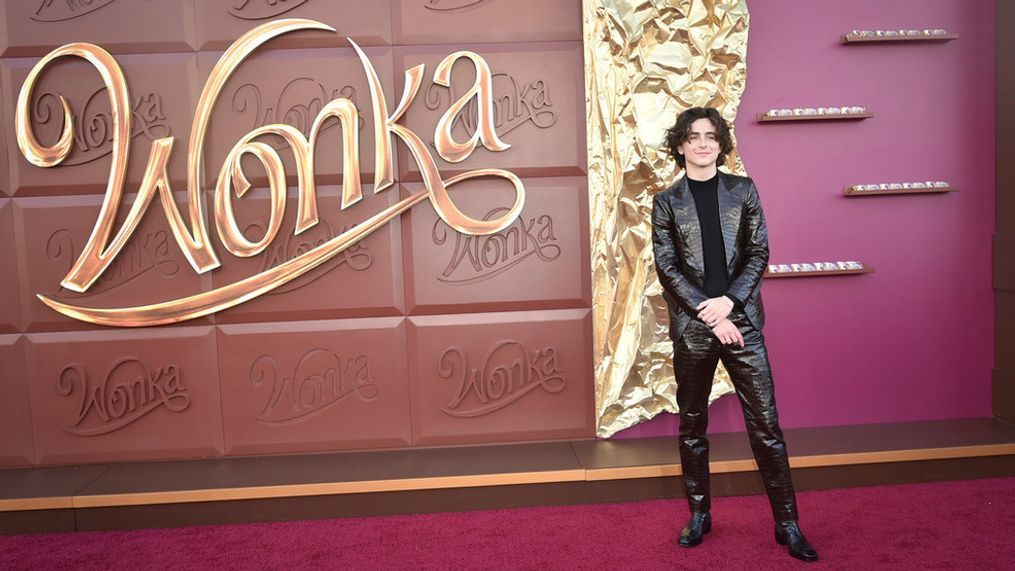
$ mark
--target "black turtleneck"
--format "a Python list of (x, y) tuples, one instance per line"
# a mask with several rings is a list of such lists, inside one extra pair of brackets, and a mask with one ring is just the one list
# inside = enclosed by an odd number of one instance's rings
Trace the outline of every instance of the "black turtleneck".
[(701, 230), (703, 255), (705, 273), (704, 292), (710, 298), (724, 296), (729, 288), (729, 278), (727, 269), (725, 248), (720, 221), (718, 198), (718, 171), (713, 177), (704, 181), (697, 181), (687, 177), (689, 189), (693, 197)]

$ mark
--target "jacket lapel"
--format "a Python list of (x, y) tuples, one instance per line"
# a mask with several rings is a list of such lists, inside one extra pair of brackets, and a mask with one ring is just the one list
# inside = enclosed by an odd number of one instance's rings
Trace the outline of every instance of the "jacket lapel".
[(674, 195), (674, 219), (685, 239), (687, 246), (686, 258), (685, 262), (690, 266), (703, 273), (704, 269), (701, 229), (693, 197), (690, 193), (686, 175), (680, 178), (675, 184)]
[(735, 185), (731, 185), (727, 175), (720, 170), (717, 189), (718, 195), (720, 226), (722, 230), (727, 266), (732, 273), (735, 250), (735, 241), (741, 217), (742, 201), (736, 191)]

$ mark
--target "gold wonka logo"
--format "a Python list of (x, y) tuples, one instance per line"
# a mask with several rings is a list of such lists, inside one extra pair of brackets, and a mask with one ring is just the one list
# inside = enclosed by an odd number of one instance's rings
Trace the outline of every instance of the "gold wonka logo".
[[(236, 40), (216, 63), (199, 97), (187, 149), (187, 203), (190, 229), (174, 199), (166, 167), (175, 141), (171, 136), (154, 139), (137, 195), (115, 236), (113, 227), (123, 196), (133, 122), (129, 91), (119, 65), (107, 51), (93, 44), (71, 43), (51, 51), (34, 66), (21, 88), (15, 116), (17, 140), (22, 155), (35, 166), (51, 167), (61, 164), (70, 154), (76, 138), (71, 106), (62, 96), (63, 125), (59, 139), (50, 147), (40, 144), (33, 133), (30, 115), (33, 88), (43, 70), (55, 59), (67, 56), (84, 58), (101, 73), (110, 101), (113, 132), (110, 175), (100, 213), (84, 248), (60, 284), (65, 289), (80, 293), (89, 289), (123, 249), (157, 195), (175, 239), (196, 273), (204, 273), (222, 265), (210, 243), (203, 184), (203, 144), (213, 108), (227, 79), (252, 51), (272, 38), (297, 30), (335, 30), (325, 24), (307, 19), (287, 19), (261, 24)], [(101, 325), (129, 327), (169, 324), (208, 315), (263, 295), (317, 268), (427, 198), (441, 219), (457, 232), (478, 236), (493, 234), (508, 227), (519, 216), (526, 192), (519, 177), (507, 170), (490, 168), (466, 171), (444, 181), (429, 150), (418, 135), (399, 122), (419, 92), (424, 72), (423, 63), (406, 71), (402, 99), (391, 113), (377, 73), (364, 52), (350, 39), (366, 74), (374, 114), (375, 158), (374, 193), (381, 192), (394, 185), (392, 143), (395, 136), (407, 147), (422, 174), (425, 190), (412, 194), (349, 229), (290, 260), (239, 281), (191, 296), (136, 307), (100, 308), (71, 305), (41, 294), (36, 294), (48, 307), (73, 318)], [(342, 130), (342, 210), (362, 200), (359, 160), (359, 112), (352, 100), (341, 96), (326, 103), (313, 119), (308, 135), (289, 124), (274, 124), (258, 127), (244, 135), (230, 151), (220, 168), (213, 198), (215, 227), (225, 250), (237, 257), (254, 257), (265, 251), (279, 232), (286, 206), (286, 172), (277, 150), (259, 138), (271, 135), (282, 137), (296, 159), (298, 186), (296, 236), (319, 224), (313, 168), (317, 138), (330, 119), (337, 119)], [(432, 82), (450, 88), (451, 67), (462, 58), (475, 67), (475, 83), (447, 109), (435, 126), (434, 147), (443, 159), (454, 164), (466, 160), (479, 144), (494, 152), (509, 149), (495, 131), (492, 72), (483, 58), (474, 52), (460, 51), (450, 54), (437, 65)], [(482, 177), (501, 177), (512, 184), (516, 200), (496, 219), (475, 219), (459, 210), (448, 194), (448, 188), (462, 181)], [(269, 177), (270, 212), (263, 238), (251, 242), (240, 228), (233, 210), (233, 197), (242, 198), (251, 187), (240, 163), (245, 154), (257, 159)], [(451, 131), (460, 113), (474, 107), (478, 126), (466, 141), (455, 140)]]

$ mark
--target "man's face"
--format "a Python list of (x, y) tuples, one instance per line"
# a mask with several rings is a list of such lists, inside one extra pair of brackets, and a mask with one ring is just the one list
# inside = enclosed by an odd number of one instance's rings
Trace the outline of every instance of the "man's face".
[(715, 128), (710, 120), (706, 118), (700, 118), (693, 122), (687, 139), (678, 148), (678, 152), (684, 156), (686, 162), (702, 168), (707, 168), (717, 162), (720, 147)]

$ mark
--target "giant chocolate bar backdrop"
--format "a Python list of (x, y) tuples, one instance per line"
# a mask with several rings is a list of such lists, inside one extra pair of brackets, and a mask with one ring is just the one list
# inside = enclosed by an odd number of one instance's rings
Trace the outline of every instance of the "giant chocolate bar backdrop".
[[(0, 6), (0, 166), (0, 432), (0, 465), (50, 464), (591, 437), (594, 431), (585, 115), (580, 2), (441, 0), (248, 0), (29, 0)], [(398, 123), (419, 137), (444, 181), (481, 169), (500, 169), (520, 177), (525, 203), (497, 232), (464, 232), (425, 198), (301, 275), (232, 305), (153, 327), (111, 327), (49, 305), (113, 311), (208, 295), (293, 262), (363, 228), (367, 220), (431, 190), (418, 160), (392, 131), (377, 131), (401, 101), (408, 70), (425, 64), (417, 91)], [(64, 280), (93, 239), (119, 146), (128, 145), (123, 199), (113, 205), (110, 242), (126, 221), (153, 162), (150, 151), (172, 136), (164, 177), (136, 227), (91, 285), (84, 289)], [(87, 42), (112, 53), (130, 95), (123, 104), (131, 125), (121, 141), (112, 91), (91, 60), (63, 56), (43, 65), (22, 110), (39, 147), (55, 147), (64, 129), (63, 100), (71, 109), (72, 147), (56, 167), (31, 165), (16, 129), (22, 87), (43, 56), (69, 42)], [(261, 24), (299, 18), (333, 27), (281, 33), (238, 61), (208, 111), (199, 178), (188, 171), (201, 95), (233, 43)], [(223, 164), (241, 137), (273, 123), (290, 126), (312, 142), (312, 181), (300, 181), (300, 141), (266, 134), (262, 150), (238, 157), (245, 182), (232, 176), (230, 216), (241, 240), (220, 237), (215, 190)], [(502, 175), (447, 184), (448, 197), (464, 216), (481, 222), (506, 218), (518, 191)], [(198, 274), (181, 244), (162, 197), (169, 189), (187, 232), (195, 230), (189, 207), (202, 194), (208, 244), (221, 266)], [(466, 102), (449, 124), (451, 141), (481, 141), (464, 159), (444, 154), (435, 128), (456, 102)], [(489, 68), (488, 99), (468, 94), (483, 72), (469, 56), (455, 59), (447, 82), (435, 81), (436, 68), (449, 54), (476, 53)], [(378, 190), (377, 133), (392, 140), (392, 184)], [(355, 140), (363, 199), (346, 198), (347, 141)], [(272, 172), (255, 153), (277, 154), (285, 187), (271, 191)], [(341, 122), (337, 114), (313, 127), (323, 108), (339, 98), (351, 104)], [(316, 225), (301, 220), (307, 186), (318, 212)], [(237, 245), (268, 240), (253, 256), (234, 256)], [(492, 150), (484, 112), (507, 149)], [(388, 109), (377, 107), (378, 88)]]

